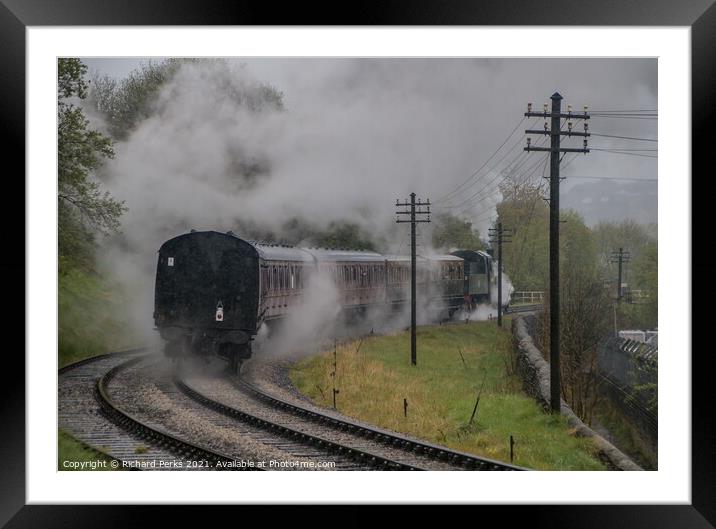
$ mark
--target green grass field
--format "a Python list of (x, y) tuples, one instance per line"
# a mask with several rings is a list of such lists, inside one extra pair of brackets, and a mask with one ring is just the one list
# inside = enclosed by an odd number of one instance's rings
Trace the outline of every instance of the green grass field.
[[(107, 471), (116, 470), (111, 467), (112, 459), (105, 454), (95, 450), (80, 442), (63, 430), (58, 430), (58, 470), (66, 471), (85, 470), (94, 470)], [(79, 468), (72, 465), (68, 466), (64, 462), (73, 463), (89, 463), (83, 468)]]
[(77, 269), (73, 269), (59, 275), (58, 350), (60, 367), (81, 359), (110, 351), (129, 348), (139, 345), (137, 337), (133, 333), (128, 322), (122, 319), (122, 307), (125, 302), (119, 288), (95, 274)]
[[(58, 353), (59, 367), (89, 357), (115, 350), (127, 349), (139, 345), (138, 339), (132, 331), (129, 323), (120, 316), (122, 305), (126, 301), (118, 288), (110, 282), (93, 273), (77, 269), (71, 269), (58, 276), (59, 305), (58, 316)], [(75, 470), (71, 468), (62, 468), (62, 461), (112, 461), (104, 455), (91, 449), (64, 431), (60, 431), (58, 441), (58, 470)]]
[[(455, 449), (509, 462), (509, 436), (515, 437), (514, 464), (542, 470), (606, 470), (597, 458), (590, 440), (573, 436), (563, 417), (548, 415), (529, 397), (522, 393), (519, 380), (508, 372), (511, 339), (507, 326), (499, 332), (494, 322), (476, 322), (468, 324), (422, 327), (418, 329), (417, 366), (410, 366), (410, 332), (368, 338), (338, 347), (336, 381), (338, 410), (345, 414), (392, 430), (408, 433)], [(332, 407), (333, 350), (298, 362), (291, 372), (292, 381), (300, 391), (322, 406)], [(469, 424), (478, 394), (482, 390), (474, 422)], [(408, 403), (408, 415), (404, 417), (404, 398)]]

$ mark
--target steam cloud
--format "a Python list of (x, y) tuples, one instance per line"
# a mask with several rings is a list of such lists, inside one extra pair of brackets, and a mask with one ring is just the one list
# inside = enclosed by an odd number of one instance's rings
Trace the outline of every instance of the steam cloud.
[[(116, 158), (108, 163), (100, 176), (112, 194), (130, 207), (122, 219), (123, 235), (114, 239), (101, 257), (136, 299), (136, 306), (129, 308), (139, 327), (151, 336), (156, 251), (165, 240), (192, 229), (225, 231), (247, 223), (276, 231), (294, 216), (323, 227), (332, 221), (348, 220), (389, 242), (384, 252), (401, 248), (405, 253), (407, 232), (393, 223), (394, 200), (414, 191), (420, 196), (436, 199), (465, 180), (502, 140), (487, 123), (517, 122), (526, 102), (555, 90), (549, 85), (550, 73), (571, 64), (585, 75), (572, 75), (565, 90), (575, 94), (590, 94), (590, 103), (597, 105), (602, 97), (593, 89), (594, 69), (576, 61), (541, 61), (545, 79), (525, 85), (519, 61), (514, 62), (485, 59), (337, 59), (305, 60), (252, 59), (185, 63), (160, 93), (153, 116), (140, 123), (127, 140), (116, 145)], [(655, 62), (614, 60), (600, 64), (613, 64), (632, 75), (629, 79), (611, 78), (621, 91), (623, 83), (636, 84), (639, 98), (656, 98), (649, 83), (655, 73)], [(473, 219), (484, 235), (499, 197), (496, 191), (464, 212)], [(267, 82), (284, 93), (285, 111), (260, 102)], [(430, 225), (422, 225), (420, 252), (429, 253)], [(507, 86), (512, 93), (498, 105), (487, 104), (495, 94), (504, 92)], [(331, 292), (323, 292), (324, 299), (331, 300)]]

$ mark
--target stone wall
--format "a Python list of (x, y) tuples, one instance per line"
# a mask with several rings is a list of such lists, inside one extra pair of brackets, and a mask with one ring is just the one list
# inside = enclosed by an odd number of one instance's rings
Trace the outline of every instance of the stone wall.
[[(522, 378), (524, 390), (546, 408), (549, 408), (550, 396), (550, 383), (549, 364), (544, 358), (541, 352), (535, 345), (531, 332), (538, 328), (539, 321), (535, 315), (530, 314), (516, 315), (512, 321), (512, 332), (515, 344), (515, 367), (517, 374)], [(644, 470), (626, 455), (582, 422), (562, 399), (561, 406), (561, 414), (565, 416), (569, 425), (575, 432), (577, 436), (592, 438), (602, 459), (611, 467), (620, 470)]]

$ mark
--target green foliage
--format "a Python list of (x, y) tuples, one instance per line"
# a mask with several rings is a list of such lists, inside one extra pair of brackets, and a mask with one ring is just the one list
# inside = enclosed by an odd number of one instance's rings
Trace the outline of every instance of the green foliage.
[(327, 227), (318, 226), (302, 218), (294, 217), (284, 223), (277, 231), (269, 230), (257, 225), (244, 222), (240, 227), (239, 231), (243, 237), (250, 239), (274, 242), (281, 244), (331, 248), (344, 248), (358, 250), (370, 250), (375, 251), (379, 242), (371, 234), (367, 233), (358, 225), (347, 220), (330, 222)]
[(366, 234), (362, 231), (358, 225), (348, 222), (331, 222), (327, 229), (314, 235), (311, 240), (314, 245), (319, 247), (334, 248), (344, 248), (360, 250), (375, 250), (375, 245)]
[(118, 286), (99, 275), (92, 272), (88, 272), (79, 267), (67, 267), (59, 274), (58, 297), (59, 304), (58, 319), (58, 349), (60, 366), (88, 357), (116, 350), (125, 349), (139, 345), (139, 339), (134, 333), (130, 324), (127, 320), (126, 309), (130, 302)]
[[(604, 466), (593, 453), (594, 448), (590, 440), (573, 436), (564, 417), (548, 414), (531, 398), (522, 393), (517, 377), (507, 372), (511, 350), (510, 333), (506, 330), (498, 330), (494, 323), (478, 322), (467, 325), (418, 327), (418, 366), (409, 365), (410, 332), (362, 339), (360, 349), (355, 342), (338, 347), (336, 374), (333, 378), (333, 352), (300, 361), (290, 374), (297, 388), (320, 405), (332, 407), (331, 387), (334, 383), (339, 391), (337, 403), (340, 412), (392, 430), (406, 433), (459, 450), (509, 462), (509, 435), (515, 437), (515, 464), (546, 470), (603, 470)], [(480, 399), (474, 422), (469, 424), (478, 393)], [(408, 400), (408, 414), (404, 416), (403, 399)]]
[(118, 470), (111, 467), (112, 458), (102, 452), (96, 450), (79, 441), (63, 430), (58, 430), (58, 466), (57, 470), (64, 471), (75, 471), (80, 469), (63, 466), (65, 462), (89, 463), (84, 470), (93, 470), (89, 464), (95, 463), (94, 470), (105, 471)]
[(628, 219), (620, 222), (601, 222), (593, 228), (594, 235), (601, 266), (611, 273), (615, 265), (610, 264), (612, 253), (622, 248), (630, 253), (632, 262), (638, 259), (646, 245), (656, 241), (655, 225), (645, 226)]
[(654, 241), (649, 241), (641, 249), (637, 258), (632, 261), (630, 286), (631, 290), (638, 289), (642, 291), (642, 297), (634, 296), (626, 299), (617, 306), (619, 327), (623, 329), (656, 329), (658, 325), (658, 243)]
[(434, 247), (447, 251), (458, 249), (483, 250), (484, 246), (480, 239), (478, 230), (472, 227), (472, 222), (466, 219), (462, 219), (449, 213), (443, 213), (433, 217), (433, 229), (432, 242)]
[(70, 102), (73, 97), (84, 98), (87, 93), (87, 84), (83, 78), (87, 68), (79, 59), (61, 58), (58, 62), (58, 213), (60, 266), (71, 262), (85, 264), (90, 262), (95, 233), (108, 234), (118, 230), (120, 216), (126, 209), (123, 202), (116, 201), (106, 192), (102, 191), (99, 184), (92, 179), (94, 173), (101, 165), (105, 158), (112, 158), (114, 154), (111, 140), (100, 133), (89, 129), (89, 123), (82, 110)]
[(503, 246), (504, 269), (516, 290), (531, 291), (546, 290), (548, 275), (548, 250), (549, 220), (548, 207), (542, 198), (542, 191), (538, 186), (526, 185), (506, 185), (501, 188), (503, 200), (497, 207), (498, 216), (504, 227), (512, 229), (512, 243)]
[[(107, 76), (97, 76), (94, 80), (90, 97), (94, 105), (107, 122), (111, 136), (118, 140), (126, 140), (132, 132), (141, 122), (158, 113), (157, 102), (162, 90), (179, 71), (182, 65), (191, 64), (201, 67), (225, 68), (227, 64), (225, 59), (193, 58), (172, 58), (158, 62), (149, 62), (130, 72), (128, 76), (120, 80)], [(260, 84), (253, 90), (245, 90), (230, 81), (230, 77), (220, 78), (221, 88), (228, 97), (244, 105), (252, 111), (258, 111), (267, 107), (279, 110), (283, 109), (283, 94), (270, 85)]]
[(602, 399), (595, 410), (595, 419), (606, 428), (612, 437), (614, 438), (613, 443), (621, 450), (628, 455), (638, 464), (646, 470), (657, 470), (658, 466), (658, 459), (657, 454), (642, 437), (633, 425), (631, 420), (624, 416), (622, 412), (607, 399)]
[(581, 216), (575, 210), (561, 210), (560, 215), (561, 224), (560, 229), (560, 268), (563, 274), (578, 273), (585, 277), (595, 278), (598, 271), (596, 246), (592, 232), (585, 224)]
[(648, 296), (643, 301), (643, 306), (641, 304), (644, 327), (649, 328), (656, 328), (658, 325), (658, 243), (655, 241), (646, 245), (641, 253), (634, 263), (634, 279), (635, 285), (644, 290)]
[(182, 59), (169, 59), (158, 63), (150, 62), (133, 71), (125, 78), (119, 81), (109, 76), (98, 76), (94, 78), (93, 89), (91, 95), (92, 102), (108, 123), (110, 135), (117, 140), (125, 140), (138, 124), (155, 113), (154, 103), (161, 89), (173, 76), (181, 65)]

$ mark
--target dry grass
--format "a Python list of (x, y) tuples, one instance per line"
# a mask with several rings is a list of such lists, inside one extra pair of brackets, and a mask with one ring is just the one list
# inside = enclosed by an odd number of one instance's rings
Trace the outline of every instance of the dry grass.
[[(410, 336), (407, 332), (343, 344), (337, 346), (335, 386), (340, 392), (337, 396), (337, 409), (343, 413), (389, 429), (410, 434), (457, 449), (509, 462), (509, 435), (515, 438), (515, 464), (541, 469), (562, 470), (604, 470), (603, 466), (594, 455), (591, 441), (572, 437), (564, 419), (546, 414), (534, 401), (521, 392), (519, 380), (506, 372), (511, 344), (508, 330), (498, 331), (493, 322), (477, 322), (468, 324), (424, 327), (418, 329), (417, 366), (410, 366)], [(291, 371), (292, 380), (298, 389), (322, 406), (332, 407), (334, 351), (327, 351), (321, 355), (303, 360)], [(474, 421), (469, 423), (479, 393), (480, 399)], [(404, 398), (408, 402), (407, 418), (404, 414)]]

